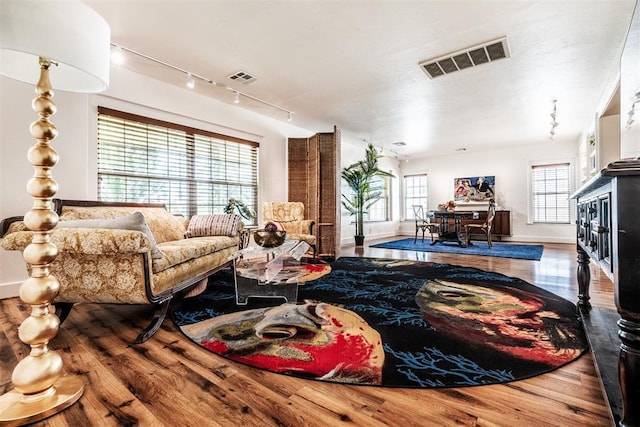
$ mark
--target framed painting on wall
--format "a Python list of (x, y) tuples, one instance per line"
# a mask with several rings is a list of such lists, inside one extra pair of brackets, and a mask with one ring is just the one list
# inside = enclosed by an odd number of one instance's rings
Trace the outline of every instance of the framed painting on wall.
[(495, 176), (481, 176), (477, 177), (470, 177), (454, 178), (454, 200), (457, 202), (488, 202), (490, 199), (495, 198)]

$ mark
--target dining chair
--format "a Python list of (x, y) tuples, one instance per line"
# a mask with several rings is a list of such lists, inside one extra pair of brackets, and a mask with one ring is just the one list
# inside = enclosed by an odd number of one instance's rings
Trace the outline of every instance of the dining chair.
[(424, 209), (422, 205), (412, 205), (413, 209), (415, 221), (416, 230), (415, 231), (414, 243), (416, 243), (419, 229), (422, 231), (422, 241), (424, 241), (425, 230), (429, 230), (431, 237), (431, 241), (434, 242), (434, 231), (437, 235), (440, 231), (440, 227), (439, 224), (430, 222), (430, 216), (425, 214)]
[(495, 201), (492, 199), (490, 199), (489, 204), (487, 211), (487, 216), (485, 222), (482, 224), (477, 224), (471, 223), (465, 225), (466, 242), (468, 247), (470, 243), (472, 233), (477, 234), (483, 233), (486, 237), (489, 249), (492, 247), (492, 238), (491, 236), (492, 224), (495, 217)]

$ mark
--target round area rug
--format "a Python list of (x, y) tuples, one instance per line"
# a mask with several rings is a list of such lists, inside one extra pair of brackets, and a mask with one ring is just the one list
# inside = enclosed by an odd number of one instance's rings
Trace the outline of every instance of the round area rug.
[(198, 296), (184, 299), (176, 304), (172, 313), (173, 320), (185, 335), (204, 348), (235, 361), (271, 371), (305, 378), (354, 384), (425, 388), (469, 386), (509, 382), (544, 373), (575, 360), (587, 349), (587, 342), (573, 303), (519, 279), (467, 267), (406, 260), (364, 258), (341, 258), (332, 264), (330, 274), (300, 286), (298, 303), (287, 303), (282, 299), (250, 298), (247, 306), (236, 306), (233, 273), (228, 269), (211, 277), (206, 290)]

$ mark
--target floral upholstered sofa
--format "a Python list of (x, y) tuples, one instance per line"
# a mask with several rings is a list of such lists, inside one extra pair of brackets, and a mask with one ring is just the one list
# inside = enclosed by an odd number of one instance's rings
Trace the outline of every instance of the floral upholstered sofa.
[[(60, 291), (53, 303), (62, 322), (67, 317), (74, 303), (104, 303), (153, 304), (156, 310), (149, 326), (138, 335), (136, 343), (144, 342), (156, 332), (165, 318), (172, 299), (206, 286), (206, 278), (217, 271), (230, 265), (231, 256), (239, 249), (240, 233), (243, 227), (240, 217), (234, 214), (198, 215), (188, 219), (170, 214), (161, 204), (118, 203), (54, 199), (54, 208), (59, 216), (59, 223), (52, 233), (52, 241), (58, 248), (58, 255), (51, 266), (51, 273), (60, 281)], [(20, 216), (3, 220), (0, 230), (0, 243), (4, 249), (23, 251), (31, 241), (33, 233), (26, 228)]]

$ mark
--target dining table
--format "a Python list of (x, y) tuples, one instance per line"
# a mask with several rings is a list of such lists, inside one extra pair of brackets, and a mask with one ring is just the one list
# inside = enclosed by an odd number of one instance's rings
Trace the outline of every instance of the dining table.
[[(479, 215), (478, 211), (446, 210), (437, 210), (428, 212), (430, 216), (440, 223), (440, 230), (437, 238), (430, 244), (433, 245), (444, 242), (456, 242), (463, 247), (467, 247), (467, 242), (466, 235), (461, 224), (463, 219), (478, 219)], [(473, 243), (469, 242), (470, 246)]]

